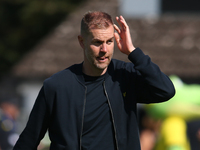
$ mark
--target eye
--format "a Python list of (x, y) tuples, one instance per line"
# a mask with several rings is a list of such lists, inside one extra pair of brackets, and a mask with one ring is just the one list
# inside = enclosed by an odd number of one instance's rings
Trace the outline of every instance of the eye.
[(103, 42), (99, 41), (94, 42), (97, 44), (101, 44)]
[(111, 40), (108, 40), (107, 43), (109, 45), (113, 43), (113, 42), (112, 38)]
[(102, 43), (102, 41), (96, 40), (97, 41), (93, 41), (93, 44), (96, 46), (100, 46)]

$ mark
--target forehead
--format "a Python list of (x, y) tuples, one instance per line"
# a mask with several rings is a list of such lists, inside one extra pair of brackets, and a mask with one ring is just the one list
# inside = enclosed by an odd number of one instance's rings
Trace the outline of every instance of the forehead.
[(114, 34), (114, 27), (112, 26), (107, 27), (109, 28), (95, 29), (90, 29), (89, 36), (89, 38), (103, 40), (113, 38)]

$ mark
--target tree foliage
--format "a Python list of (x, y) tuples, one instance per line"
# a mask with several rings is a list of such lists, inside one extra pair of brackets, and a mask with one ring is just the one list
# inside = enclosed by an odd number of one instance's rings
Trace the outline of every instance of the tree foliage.
[(6, 73), (14, 63), (15, 63), (33, 46), (45, 35), (60, 22), (72, 11), (82, 2), (86, 0), (33, 0), (29, 1), (25, 0), (15, 0), (17, 1), (9, 0), (4, 0), (0, 2), (0, 74)]

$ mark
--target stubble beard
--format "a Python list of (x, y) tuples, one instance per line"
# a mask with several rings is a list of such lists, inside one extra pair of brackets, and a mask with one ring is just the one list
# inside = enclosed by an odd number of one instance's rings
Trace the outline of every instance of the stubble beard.
[[(102, 73), (104, 72), (105, 74), (105, 69), (106, 71), (110, 63), (113, 56), (114, 50), (113, 48), (113, 51), (111, 53), (106, 55), (107, 54), (103, 54), (103, 53), (96, 56), (93, 52), (87, 49), (85, 49), (84, 52), (84, 58), (86, 62), (84, 62), (88, 65), (85, 65), (89, 67), (87, 69), (95, 71), (96, 69), (96, 72)], [(104, 62), (100, 62), (98, 58), (99, 57), (106, 57), (107, 60)]]
[(97, 70), (97, 71), (102, 72), (106, 69), (107, 69), (108, 65), (109, 65), (112, 58), (112, 56), (107, 57), (107, 61), (102, 63), (98, 61), (97, 57), (93, 56), (95, 55), (89, 54), (90, 55), (86, 54), (86, 56), (88, 60), (89, 63), (91, 63), (89, 64), (93, 66), (91, 67)]
[(94, 67), (95, 65), (97, 69), (101, 70), (105, 70), (108, 66), (110, 62), (109, 60), (105, 63), (94, 62)]
[(107, 58), (106, 62), (99, 62), (97, 57), (94, 56), (90, 58), (94, 58), (91, 60), (94, 62), (92, 62), (94, 66), (98, 69), (102, 71), (106, 69), (107, 69), (108, 65), (109, 65), (113, 55), (112, 53), (111, 55), (107, 56), (105, 54), (106, 60)]

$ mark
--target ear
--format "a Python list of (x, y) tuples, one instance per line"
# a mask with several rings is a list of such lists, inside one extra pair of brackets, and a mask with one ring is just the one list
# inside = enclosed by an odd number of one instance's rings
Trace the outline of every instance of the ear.
[(78, 39), (79, 43), (82, 48), (84, 49), (84, 42), (82, 41), (84, 41), (82, 36), (80, 35), (79, 34)]

